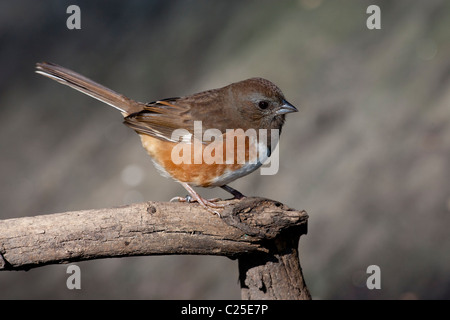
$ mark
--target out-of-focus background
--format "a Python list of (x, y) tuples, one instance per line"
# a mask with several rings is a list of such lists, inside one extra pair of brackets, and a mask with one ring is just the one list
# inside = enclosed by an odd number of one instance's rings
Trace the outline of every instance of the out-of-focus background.
[[(73, 69), (125, 95), (143, 102), (202, 91), (254, 76), (265, 77), (277, 84), (300, 112), (288, 115), (280, 143), (280, 171), (272, 177), (255, 173), (230, 184), (245, 194), (272, 198), (309, 213), (309, 233), (300, 240), (300, 256), (305, 278), (313, 299), (450, 299), (450, 2), (443, 0), (400, 1), (320, 0), (271, 1), (50, 1), (16, 0), (0, 2), (0, 219), (113, 206), (149, 200), (164, 201), (187, 192), (176, 183), (158, 175), (134, 131), (123, 125), (120, 113), (106, 105), (34, 73), (34, 64), (39, 61), (51, 61)], [(0, 272), (0, 299), (11, 298), (240, 299), (237, 263), (224, 257), (194, 256), (161, 256), (97, 260), (77, 263), (81, 270), (82, 290), (67, 290), (66, 265), (47, 266), (24, 272)], [(377, 264), (381, 270), (381, 290), (367, 290), (366, 267)], [(368, 30), (366, 8), (373, 3), (381, 8), (381, 30)], [(81, 30), (68, 30), (66, 9), (73, 3), (81, 8)], [(223, 190), (199, 190), (203, 196), (228, 196)]]

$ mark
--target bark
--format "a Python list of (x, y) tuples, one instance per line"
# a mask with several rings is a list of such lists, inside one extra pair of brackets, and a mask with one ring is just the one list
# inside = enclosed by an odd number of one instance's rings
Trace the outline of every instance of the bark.
[(291, 299), (308, 298), (309, 294), (304, 283), (297, 253), (298, 241), (301, 234), (306, 232), (307, 214), (303, 211), (295, 211), (276, 201), (260, 198), (245, 198), (239, 201), (232, 201), (221, 213), (221, 218), (212, 215), (196, 204), (157, 202), (148, 202), (113, 208), (77, 211), (4, 220), (0, 220), (0, 270), (25, 270), (50, 264), (73, 262), (92, 259), (147, 255), (189, 254), (212, 255), (220, 255), (239, 259), (239, 265), (243, 299)]

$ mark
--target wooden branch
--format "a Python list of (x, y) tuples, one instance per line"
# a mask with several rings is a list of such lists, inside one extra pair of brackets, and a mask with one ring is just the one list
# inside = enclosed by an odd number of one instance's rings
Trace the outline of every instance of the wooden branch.
[[(243, 298), (284, 298), (308, 298), (309, 294), (303, 280), (297, 252), (298, 241), (301, 234), (306, 232), (307, 214), (303, 211), (293, 210), (276, 201), (260, 198), (245, 198), (239, 201), (234, 201), (221, 212), (222, 218), (212, 215), (196, 204), (157, 202), (148, 202), (113, 208), (78, 211), (5, 220), (0, 220), (0, 270), (25, 270), (50, 264), (71, 262), (103, 258), (148, 255), (189, 254), (212, 255), (221, 255), (239, 259), (242, 291)], [(280, 294), (280, 288), (290, 294)]]
[(276, 300), (310, 300), (311, 297), (304, 280), (298, 254), (298, 242), (300, 234), (287, 233), (277, 238), (274, 242), (269, 254), (265, 253), (250, 253), (239, 258), (239, 269), (241, 288), (241, 295), (244, 300), (261, 300), (265, 299)]

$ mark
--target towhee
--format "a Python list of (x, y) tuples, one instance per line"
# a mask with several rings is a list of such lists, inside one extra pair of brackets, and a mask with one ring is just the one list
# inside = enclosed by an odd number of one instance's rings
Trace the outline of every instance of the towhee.
[[(189, 202), (193, 199), (209, 211), (220, 215), (215, 209), (226, 205), (213, 203), (219, 199), (208, 200), (201, 197), (192, 187), (220, 187), (233, 195), (237, 199), (244, 197), (240, 192), (228, 186), (227, 184), (258, 169), (269, 156), (277, 141), (272, 142), (272, 135), (279, 133), (285, 121), (285, 114), (298, 111), (295, 107), (286, 101), (280, 89), (270, 81), (260, 78), (252, 78), (231, 84), (222, 88), (210, 90), (183, 97), (165, 99), (147, 103), (137, 102), (113, 91), (71, 70), (51, 63), (37, 63), (36, 72), (75, 89), (114, 107), (122, 113), (126, 125), (133, 129), (140, 135), (142, 144), (150, 156), (160, 173), (177, 181), (188, 191), (191, 197), (182, 198), (178, 197), (173, 199)], [(239, 146), (244, 149), (240, 154)], [(179, 134), (173, 137), (176, 130)], [(238, 140), (245, 143), (234, 143)], [(264, 131), (266, 139), (262, 139)], [(214, 140), (209, 136), (213, 133)]]

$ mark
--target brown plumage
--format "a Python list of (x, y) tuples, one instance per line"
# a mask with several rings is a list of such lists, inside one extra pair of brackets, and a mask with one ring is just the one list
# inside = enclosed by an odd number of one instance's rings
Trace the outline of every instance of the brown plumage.
[[(270, 129), (281, 129), (284, 123), (286, 113), (294, 112), (298, 110), (286, 101), (280, 89), (270, 81), (260, 78), (253, 78), (234, 83), (227, 86), (182, 97), (159, 100), (151, 103), (143, 103), (132, 100), (73, 71), (51, 63), (38, 63), (36, 72), (62, 83), (112, 106), (120, 111), (124, 117), (124, 123), (140, 135), (143, 146), (152, 158), (155, 165), (163, 175), (169, 176), (182, 184), (194, 199), (210, 211), (218, 213), (212, 209), (224, 206), (204, 199), (193, 190), (191, 186), (211, 187), (220, 186), (238, 198), (244, 195), (226, 185), (231, 181), (250, 173), (260, 167), (262, 158), (266, 158), (274, 146), (270, 145)], [(259, 129), (267, 129), (269, 138), (261, 153), (259, 141), (245, 137), (245, 163), (237, 163), (237, 148), (227, 150), (225, 143), (228, 129), (254, 129), (259, 138)], [(222, 134), (222, 140), (201, 141), (200, 148), (191, 148), (190, 163), (173, 163), (172, 154), (173, 147), (183, 147), (195, 145), (193, 139), (195, 135), (194, 128), (195, 121), (201, 121), (202, 133), (209, 129), (215, 129)], [(199, 157), (203, 159), (203, 151), (212, 150), (223, 150), (223, 160), (230, 152), (234, 152), (234, 163), (194, 163), (194, 158)], [(173, 137), (175, 129), (183, 129), (187, 133), (181, 142)], [(253, 146), (263, 155), (251, 152)]]

